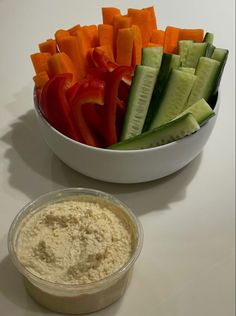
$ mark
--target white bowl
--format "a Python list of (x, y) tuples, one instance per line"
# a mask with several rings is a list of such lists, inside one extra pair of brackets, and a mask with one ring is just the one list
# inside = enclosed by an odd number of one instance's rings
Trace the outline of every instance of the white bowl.
[(35, 110), (42, 134), (46, 142), (53, 152), (66, 164), (75, 170), (87, 176), (104, 181), (116, 183), (138, 183), (145, 182), (161, 178), (171, 174), (181, 169), (194, 159), (202, 150), (207, 142), (215, 124), (218, 113), (219, 105), (219, 95), (215, 107), (216, 115), (213, 117), (195, 133), (180, 140), (158, 147), (139, 150), (111, 150), (92, 147), (75, 141), (65, 136), (52, 127), (45, 119), (39, 109), (35, 99)]

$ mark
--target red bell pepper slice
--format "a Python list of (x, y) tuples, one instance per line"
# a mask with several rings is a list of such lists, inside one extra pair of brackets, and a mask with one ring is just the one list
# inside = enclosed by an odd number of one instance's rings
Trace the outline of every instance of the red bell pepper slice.
[(106, 130), (105, 136), (106, 138), (107, 146), (111, 145), (117, 142), (118, 140), (117, 130), (116, 126), (117, 108), (117, 101), (120, 83), (122, 79), (122, 77), (126, 75), (130, 75), (132, 71), (131, 67), (124, 66), (120, 66), (112, 71), (109, 76), (109, 80), (107, 82), (105, 94), (105, 112), (106, 110), (105, 118), (106, 124), (105, 122)]
[(65, 94), (69, 84), (72, 79), (72, 74), (62, 74), (55, 76), (47, 82), (43, 88), (42, 93), (40, 98), (39, 107), (42, 113), (49, 123), (56, 129), (65, 135), (75, 140), (80, 141), (81, 137), (79, 133), (76, 129), (73, 123), (71, 115), (71, 110)]
[(88, 145), (92, 146), (99, 147), (100, 144), (86, 120), (83, 110), (83, 107), (89, 104), (93, 103), (99, 105), (104, 105), (104, 95), (105, 83), (103, 80), (95, 79), (83, 79), (78, 88), (77, 93), (71, 103), (71, 107), (73, 115), (73, 119), (76, 126), (80, 132), (82, 136), (84, 142)]
[[(95, 47), (91, 53), (91, 58), (93, 62), (96, 67), (104, 68), (111, 72), (115, 69), (119, 67), (120, 67), (120, 65), (116, 63), (111, 61), (108, 57), (103, 50), (99, 49), (99, 47)], [(129, 69), (132, 69), (129, 73), (123, 75), (122, 78), (122, 79), (126, 84), (131, 85), (133, 72), (132, 68)]]

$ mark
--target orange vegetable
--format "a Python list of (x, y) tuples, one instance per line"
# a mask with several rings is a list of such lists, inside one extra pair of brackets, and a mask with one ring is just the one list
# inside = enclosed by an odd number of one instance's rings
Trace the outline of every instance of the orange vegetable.
[(48, 59), (48, 65), (49, 75), (52, 76), (60, 74), (69, 73), (70, 73), (73, 75), (72, 80), (72, 84), (76, 82), (77, 80), (77, 73), (72, 61), (69, 56), (65, 53), (64, 52), (60, 52), (60, 53), (55, 54)]
[(90, 47), (94, 47), (98, 46), (98, 30), (97, 25), (89, 25), (87, 26), (83, 26), (82, 29), (87, 40)]
[(61, 29), (59, 30), (57, 30), (54, 35), (57, 43), (60, 49), (60, 41), (61, 39), (70, 35), (69, 31)]
[(149, 13), (150, 17), (150, 21), (151, 29), (154, 30), (152, 29), (157, 29), (157, 18), (156, 20), (155, 10), (153, 6), (150, 7), (144, 8), (143, 9), (143, 10), (147, 10)]
[(112, 25), (105, 24), (102, 24), (98, 25), (98, 33), (99, 45), (102, 46), (110, 46), (113, 52), (113, 50), (114, 36), (113, 27)]
[(134, 66), (138, 64), (141, 64), (142, 52), (142, 37), (140, 29), (137, 25), (132, 25), (132, 28), (134, 35), (133, 49), (132, 56), (132, 66)]
[(116, 52), (116, 61), (119, 65), (126, 66), (131, 66), (132, 60), (132, 56), (134, 41), (134, 32), (132, 28), (133, 27), (128, 28), (118, 29)]
[[(104, 58), (108, 61), (114, 62), (114, 57), (113, 52), (110, 46), (106, 45), (102, 45), (104, 46), (99, 46), (93, 49), (95, 50), (95, 51), (104, 56)], [(93, 51), (92, 54), (93, 56)], [(100, 64), (99, 66), (101, 66)], [(96, 65), (96, 62), (95, 63)]]
[(60, 40), (60, 51), (66, 53), (68, 57), (69, 56), (76, 70), (78, 79), (80, 79), (84, 77), (86, 72), (85, 61), (84, 57), (80, 49), (79, 44), (77, 37), (73, 36), (67, 36), (69, 37), (65, 37)]
[[(118, 16), (115, 16), (113, 21), (114, 33), (114, 55), (116, 55), (116, 51), (117, 37), (119, 29), (127, 28), (131, 27), (132, 23), (132, 18), (128, 16), (120, 15), (116, 15)], [(115, 57), (116, 59), (116, 56)]]
[(74, 26), (69, 29), (68, 30), (69, 34), (71, 35), (75, 35), (75, 34), (78, 29), (82, 29), (81, 28), (80, 24), (78, 24)]
[(42, 52), (38, 53), (31, 54), (31, 60), (36, 74), (44, 71), (48, 72), (48, 59), (50, 58), (51, 54), (49, 53), (40, 53)]
[(142, 10), (129, 8), (128, 11), (128, 17), (129, 15), (132, 19), (132, 24), (138, 25), (140, 29), (142, 36), (142, 45), (144, 48), (148, 44), (150, 40), (151, 30), (152, 30), (151, 27), (150, 18), (151, 20), (150, 14), (148, 10)]
[(118, 35), (118, 30), (123, 28), (127, 28), (131, 27), (132, 23), (132, 18), (128, 16), (120, 15), (116, 15), (118, 16), (115, 16), (113, 21), (114, 33), (114, 39), (116, 43), (117, 33)]
[(204, 30), (202, 29), (181, 29), (180, 32), (180, 40), (192, 40), (196, 42), (202, 42), (203, 40), (204, 34)]
[(175, 27), (169, 26), (167, 26), (165, 31), (164, 46), (164, 52), (167, 53), (176, 53), (177, 51), (178, 40), (179, 40), (180, 29)]
[(39, 47), (40, 52), (44, 52), (49, 53), (52, 55), (56, 53), (57, 53), (57, 45), (55, 40), (53, 39), (48, 39), (47, 41), (43, 42), (38, 45)]
[(162, 45), (162, 46), (164, 45), (165, 31), (161, 30), (152, 30), (150, 41), (150, 42)]
[(162, 45), (156, 43), (150, 42), (149, 42), (147, 46), (148, 47), (162, 47)]
[(35, 83), (36, 88), (42, 88), (49, 79), (48, 73), (45, 71), (43, 71), (39, 73), (34, 76), (33, 79)]
[(121, 15), (120, 9), (113, 7), (105, 7), (103, 8), (102, 9), (102, 14), (103, 20), (103, 24), (108, 24), (113, 25), (113, 22), (114, 16), (119, 15)]
[(78, 48), (80, 52), (81, 60), (80, 62), (82, 66), (82, 73), (86, 71), (89, 66), (89, 53), (91, 48), (90, 45), (88, 38), (86, 38), (85, 34), (82, 28), (80, 29), (78, 29), (75, 33), (76, 39), (77, 37)]
[(126, 28), (131, 27), (132, 23), (132, 18), (130, 16), (124, 15), (118, 15), (114, 17), (113, 24), (115, 31), (117, 31), (122, 28)]

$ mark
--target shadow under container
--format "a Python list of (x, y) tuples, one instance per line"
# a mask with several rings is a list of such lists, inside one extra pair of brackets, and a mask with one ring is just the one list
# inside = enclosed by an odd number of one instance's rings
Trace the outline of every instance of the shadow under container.
[[(32, 202), (26, 205), (18, 214), (15, 218), (10, 228), (8, 236), (8, 247), (10, 256), (18, 271), (23, 275), (26, 288), (33, 299), (43, 306), (55, 312), (71, 314), (78, 314), (94, 312), (104, 308), (110, 305), (119, 299), (124, 293), (129, 282), (134, 264), (138, 257), (142, 247), (143, 237), (143, 233), (141, 225), (138, 219), (128, 207), (112, 195), (97, 190), (78, 188), (73, 188), (52, 192), (44, 195)], [(17, 256), (17, 239), (21, 229), (23, 222), (26, 217), (31, 216), (49, 204), (62, 201), (71, 200), (71, 199), (81, 201), (95, 202), (107, 207), (121, 218), (127, 222), (132, 238), (132, 253), (128, 262), (117, 271), (105, 278), (98, 281), (80, 285), (78, 284), (62, 284), (50, 282), (36, 276), (29, 271), (22, 265)]]

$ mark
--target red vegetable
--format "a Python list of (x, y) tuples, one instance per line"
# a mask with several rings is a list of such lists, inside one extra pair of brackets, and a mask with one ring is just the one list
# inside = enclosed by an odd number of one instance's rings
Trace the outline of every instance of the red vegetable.
[(56, 129), (65, 135), (80, 142), (81, 137), (74, 125), (71, 116), (71, 110), (68, 102), (65, 95), (68, 84), (72, 79), (72, 74), (63, 74), (61, 75), (56, 75), (46, 83), (43, 89), (39, 102), (39, 107), (41, 111), (49, 123)]
[(118, 138), (116, 126), (116, 120), (117, 102), (119, 87), (123, 76), (132, 74), (132, 68), (130, 67), (124, 66), (120, 66), (112, 71), (109, 75), (109, 76), (106, 87), (105, 96), (105, 123), (106, 131), (105, 135), (107, 144), (106, 145), (108, 146), (113, 144), (117, 142)]
[(82, 136), (84, 142), (88, 145), (95, 146), (99, 146), (99, 142), (85, 119), (83, 111), (83, 107), (87, 105), (92, 103), (100, 105), (104, 105), (104, 94), (105, 82), (101, 80), (97, 79), (85, 79), (81, 81), (81, 82), (78, 88), (76, 95), (72, 101), (71, 107), (73, 115), (73, 119), (74, 123)]

